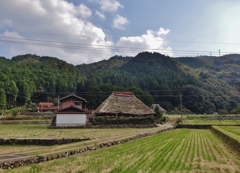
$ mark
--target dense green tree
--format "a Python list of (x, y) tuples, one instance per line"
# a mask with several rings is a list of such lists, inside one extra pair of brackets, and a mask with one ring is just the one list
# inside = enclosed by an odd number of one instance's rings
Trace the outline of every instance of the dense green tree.
[(6, 95), (4, 89), (0, 88), (0, 110), (4, 110), (5, 109), (7, 104), (6, 101)]
[(208, 93), (204, 90), (200, 88), (190, 85), (188, 85), (184, 87), (182, 92), (183, 96), (182, 98), (184, 107), (193, 111), (193, 112), (200, 113), (211, 113), (215, 112), (215, 108), (214, 104), (212, 104), (209, 97), (208, 98)]
[(16, 81), (10, 80), (12, 81), (9, 81), (5, 83), (6, 93), (8, 104), (9, 105), (15, 105), (15, 102), (19, 91), (17, 86), (15, 82)]

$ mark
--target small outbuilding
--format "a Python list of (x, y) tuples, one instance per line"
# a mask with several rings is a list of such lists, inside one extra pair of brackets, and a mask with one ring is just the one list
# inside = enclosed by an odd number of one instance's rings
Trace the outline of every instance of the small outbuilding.
[(96, 109), (95, 114), (97, 116), (119, 116), (140, 117), (150, 115), (155, 115), (155, 112), (141, 101), (136, 97), (134, 95), (132, 92), (115, 91)]
[(86, 125), (87, 120), (87, 116), (88, 112), (87, 107), (86, 109), (87, 102), (85, 99), (73, 94), (69, 95), (60, 99), (61, 103), (61, 107), (60, 109), (56, 111), (56, 126), (77, 126)]
[(158, 108), (160, 112), (165, 113), (167, 113), (167, 111), (158, 104), (152, 104), (151, 108), (154, 110), (157, 108)]

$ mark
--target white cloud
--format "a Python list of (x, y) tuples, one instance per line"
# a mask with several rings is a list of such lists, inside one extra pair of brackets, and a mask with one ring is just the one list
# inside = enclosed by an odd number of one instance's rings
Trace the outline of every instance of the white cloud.
[[(108, 58), (113, 55), (111, 48), (113, 42), (106, 40), (106, 35), (102, 29), (89, 22), (88, 19), (92, 14), (91, 10), (86, 6), (82, 4), (76, 6), (64, 0), (18, 0), (18, 3), (14, 0), (9, 0), (5, 1), (1, 1), (0, 12), (1, 19), (5, 19), (0, 21), (0, 30), (4, 31), (0, 35), (18, 38), (23, 44), (8, 44), (8, 48), (12, 56), (14, 53), (15, 55), (29, 53), (57, 57), (70, 63), (77, 64), (93, 62)], [(26, 38), (31, 40), (28, 40), (23, 43)], [(37, 44), (35, 40), (40, 40)], [(50, 41), (52, 42), (45, 42)]]
[(91, 16), (92, 14), (91, 10), (86, 6), (82, 4), (81, 4), (77, 7), (76, 8), (76, 14), (81, 17), (83, 18), (87, 18)]
[(89, 1), (97, 2), (99, 4), (102, 11), (112, 12), (116, 12), (119, 8), (123, 8), (125, 7), (116, 0), (91, 0)]
[[(158, 32), (157, 30), (157, 34), (158, 36), (162, 35), (166, 35), (171, 31), (168, 29), (160, 28)], [(154, 31), (153, 30), (153, 32), (154, 32)]]
[(15, 32), (11, 32), (7, 30), (8, 31), (5, 31), (2, 35), (7, 38), (9, 37), (18, 39), (22, 39), (23, 37), (19, 35), (19, 34)]
[[(172, 55), (172, 49), (165, 46), (164, 36), (170, 32), (168, 29), (161, 28), (157, 31), (149, 30), (144, 34), (140, 36), (125, 37), (121, 37), (116, 44), (105, 38), (109, 38), (100, 27), (98, 27), (89, 21), (91, 19), (92, 11), (86, 6), (82, 4), (76, 6), (65, 0), (18, 0), (17, 4), (15, 0), (9, 0), (5, 1), (1, 1), (0, 12), (0, 36), (6, 37), (1, 41), (1, 51), (8, 51), (9, 58), (17, 55), (29, 53), (33, 54), (57, 57), (58, 58), (74, 64), (90, 63), (106, 59), (116, 54), (127, 55), (135, 55), (142, 51), (154, 51)], [(119, 29), (124, 29), (127, 23), (129, 23), (127, 19), (119, 15), (117, 15), (113, 26)], [(101, 16), (102, 13), (96, 11), (95, 15)], [(112, 3), (116, 1), (108, 1)], [(10, 41), (12, 43), (6, 43)]]
[(123, 30), (125, 29), (125, 25), (129, 23), (130, 22), (126, 19), (128, 18), (125, 18), (117, 14), (114, 19), (113, 21), (113, 25), (111, 25), (115, 28)]
[(105, 15), (98, 11), (97, 12), (96, 10), (95, 15), (102, 19), (105, 19)]
[(173, 55), (172, 49), (169, 47), (165, 47), (165, 42), (163, 36), (167, 35), (170, 31), (169, 29), (160, 28), (158, 31), (148, 30), (147, 30), (146, 34), (140, 35), (142, 36), (125, 37), (121, 37), (118, 42), (117, 45), (119, 49), (119, 53), (122, 55), (133, 56), (143, 51), (156, 52), (171, 56)]

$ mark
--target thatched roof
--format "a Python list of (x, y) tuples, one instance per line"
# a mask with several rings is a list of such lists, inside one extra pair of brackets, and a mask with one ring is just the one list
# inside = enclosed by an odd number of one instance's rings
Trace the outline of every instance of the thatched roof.
[(96, 109), (95, 114), (98, 115), (152, 115), (156, 113), (150, 108), (144, 104), (144, 103), (134, 96), (132, 92), (114, 92)]
[(158, 104), (152, 104), (151, 108), (152, 108), (154, 111), (156, 107), (158, 107), (160, 111), (165, 113), (168, 112), (164, 109)]

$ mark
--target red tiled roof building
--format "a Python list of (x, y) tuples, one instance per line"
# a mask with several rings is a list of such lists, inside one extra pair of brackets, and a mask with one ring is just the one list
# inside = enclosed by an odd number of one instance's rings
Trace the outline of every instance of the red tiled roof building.
[(55, 106), (54, 105), (52, 102), (41, 102), (39, 103), (37, 108), (38, 112), (53, 112), (57, 110), (59, 108)]

